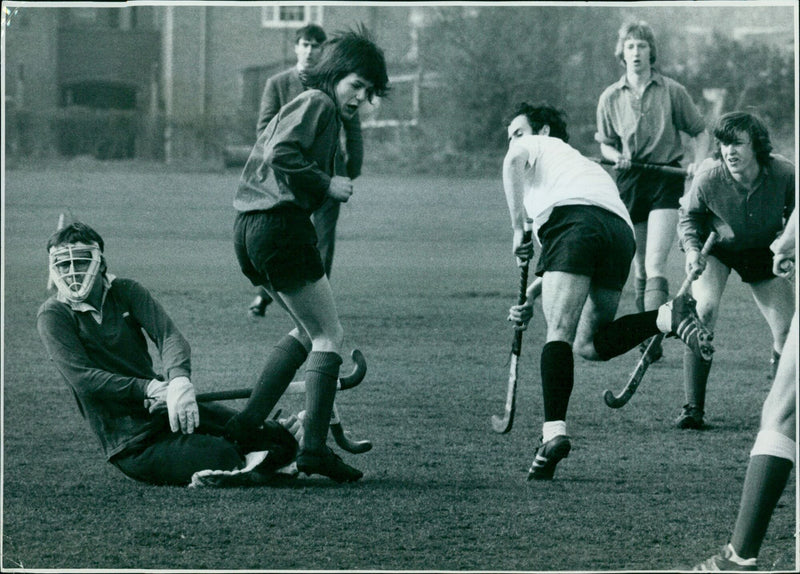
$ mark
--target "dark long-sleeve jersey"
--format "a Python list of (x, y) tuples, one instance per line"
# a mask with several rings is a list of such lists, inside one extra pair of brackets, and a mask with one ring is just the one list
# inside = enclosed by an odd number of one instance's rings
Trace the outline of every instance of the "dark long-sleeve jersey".
[[(267, 80), (261, 99), (257, 124), (257, 137), (261, 134), (282, 106), (290, 102), (305, 90), (298, 70), (296, 66), (272, 76)], [(336, 174), (343, 175), (355, 179), (360, 175), (363, 163), (364, 151), (360, 117), (358, 113), (352, 118), (342, 120), (345, 136), (346, 165), (341, 170), (337, 165)]]
[[(102, 321), (98, 323), (90, 311), (77, 311), (54, 296), (42, 303), (37, 315), (37, 328), (48, 354), (74, 395), (80, 411), (97, 437), (108, 459), (166, 426), (164, 417), (153, 417), (144, 406), (147, 386), (154, 379), (171, 380), (177, 376), (191, 376), (190, 346), (163, 308), (142, 285), (133, 280), (114, 278), (108, 288), (101, 310)], [(158, 349), (165, 378), (155, 372), (145, 333)]]
[(331, 178), (335, 172), (335, 165), (341, 121), (335, 102), (323, 91), (312, 89), (304, 92), (283, 107), (260, 135), (245, 165), (233, 202), (234, 207), (239, 213), (266, 210), (285, 204), (293, 204), (310, 213), (320, 207), (326, 198)]
[(686, 249), (700, 250), (705, 239), (712, 230), (718, 233), (718, 247), (733, 251), (768, 247), (784, 227), (785, 222), (795, 207), (795, 173), (793, 164), (783, 156), (773, 155), (761, 171), (750, 190), (733, 179), (723, 160), (706, 160), (695, 177), (689, 191), (681, 200), (678, 229), (682, 246)]

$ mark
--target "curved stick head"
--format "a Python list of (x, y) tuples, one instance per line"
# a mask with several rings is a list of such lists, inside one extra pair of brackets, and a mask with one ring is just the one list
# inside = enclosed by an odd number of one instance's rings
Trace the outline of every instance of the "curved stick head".
[(348, 452), (355, 454), (360, 454), (368, 451), (372, 449), (372, 443), (367, 440), (355, 441), (346, 436), (340, 423), (335, 423), (330, 425), (330, 430), (338, 446)]
[(605, 390), (603, 396), (605, 402), (608, 407), (613, 408), (619, 408), (625, 405), (631, 397), (633, 393), (629, 393), (623, 392), (619, 397), (615, 396), (611, 390)]
[(365, 358), (362, 352), (355, 348), (350, 355), (354, 363), (354, 369), (350, 374), (340, 378), (340, 389), (343, 390), (354, 387), (361, 383), (365, 376), (367, 369)]

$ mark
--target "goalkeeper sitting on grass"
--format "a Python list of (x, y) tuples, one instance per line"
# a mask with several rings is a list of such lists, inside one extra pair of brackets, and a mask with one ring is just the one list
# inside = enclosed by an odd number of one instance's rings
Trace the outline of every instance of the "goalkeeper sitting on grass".
[[(294, 461), (302, 429), (294, 415), (281, 423), (268, 421), (252, 432), (247, 442), (235, 443), (223, 437), (224, 425), (238, 412), (219, 404), (197, 404), (191, 379), (190, 346), (161, 305), (137, 281), (119, 278), (107, 272), (103, 239), (95, 230), (78, 221), (56, 232), (48, 241), (50, 276), (58, 291), (41, 305), (37, 315), (37, 328), (47, 352), (72, 392), (81, 413), (97, 437), (107, 460), (130, 478), (150, 484), (208, 486), (273, 484), (286, 474), (276, 472)], [(155, 372), (145, 334), (158, 348), (165, 378)]]

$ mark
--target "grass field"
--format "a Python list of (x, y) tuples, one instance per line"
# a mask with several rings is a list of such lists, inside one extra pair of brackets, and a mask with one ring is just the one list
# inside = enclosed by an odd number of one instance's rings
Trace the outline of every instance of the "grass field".
[[(63, 211), (87, 222), (103, 235), (111, 273), (140, 280), (160, 299), (193, 345), (194, 381), (199, 392), (252, 385), (267, 351), (290, 327), (286, 315), (271, 307), (262, 321), (250, 322), (244, 313), (253, 291), (236, 266), (231, 244), (232, 196), (238, 173), (175, 173), (162, 168), (103, 165), (78, 161), (78, 166), (6, 172), (5, 216), (2, 569), (11, 569), (420, 570), (631, 571), (685, 569), (714, 552), (728, 539), (736, 514), (749, 450), (757, 431), (760, 406), (768, 390), (769, 332), (745, 286), (734, 275), (723, 300), (707, 407), (708, 431), (678, 431), (671, 425), (682, 403), (681, 344), (670, 338), (665, 344), (665, 359), (654, 365), (628, 406), (612, 411), (601, 401), (604, 388), (620, 389), (639, 356), (635, 351), (603, 365), (576, 360), (576, 383), (568, 417), (574, 448), (549, 484), (525, 482), (542, 421), (538, 368), (543, 329), (540, 309), (523, 342), (517, 416), (513, 432), (502, 436), (491, 432), (490, 415), (502, 413), (511, 335), (505, 312), (516, 297), (518, 274), (511, 254), (511, 234), (498, 171), (483, 179), (363, 176), (341, 217), (332, 282), (346, 334), (346, 347), (364, 351), (369, 371), (361, 386), (338, 397), (342, 419), (354, 438), (373, 440), (372, 452), (343, 457), (366, 473), (361, 482), (340, 487), (323, 478), (303, 479), (286, 488), (207, 490), (145, 486), (129, 480), (107, 463), (62, 380), (47, 359), (35, 329), (35, 312), (46, 296), (47, 263), (45, 243)], [(796, 491), (794, 473), (770, 526), (759, 562), (767, 570), (795, 569)], [(670, 263), (673, 290), (682, 278), (682, 264), (677, 250)], [(625, 289), (620, 314), (633, 311), (632, 293)], [(280, 406), (297, 411), (299, 398), (288, 397)]]

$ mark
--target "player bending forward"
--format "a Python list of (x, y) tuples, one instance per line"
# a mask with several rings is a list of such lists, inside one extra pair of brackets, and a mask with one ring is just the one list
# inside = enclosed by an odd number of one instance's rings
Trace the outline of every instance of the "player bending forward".
[[(58, 291), (41, 305), (37, 317), (37, 327), (44, 346), (75, 397), (79, 410), (97, 437), (108, 461), (129, 477), (149, 484), (211, 486), (271, 484), (276, 477), (275, 471), (293, 461), (297, 450), (297, 441), (301, 436), (295, 416), (283, 422), (295, 435), (271, 420), (258, 427), (245, 441), (237, 444), (223, 437), (225, 424), (238, 412), (219, 404), (197, 404), (191, 379), (191, 357), (189, 344), (160, 304), (142, 285), (131, 279), (118, 278), (107, 272), (103, 239), (95, 230), (78, 221), (56, 232), (48, 241), (50, 275)], [(156, 345), (165, 377), (155, 373), (145, 334)]]
[[(612, 179), (604, 169), (567, 144), (568, 138), (563, 113), (547, 105), (533, 106), (523, 102), (513, 113), (507, 127), (509, 146), (503, 165), (503, 182), (513, 228), (513, 252), (521, 263), (533, 257), (533, 242), (523, 243), (524, 223), (529, 216), (542, 249), (535, 272), (542, 277), (542, 304), (547, 325), (547, 339), (541, 354), (541, 374), (545, 420), (541, 440), (527, 479), (552, 479), (557, 463), (568, 455), (571, 447), (565, 420), (574, 380), (573, 349), (587, 360), (608, 360), (627, 351), (660, 332), (679, 337), (699, 356), (708, 357), (714, 350), (700, 341), (712, 338), (694, 313), (694, 302), (689, 294), (669, 301), (656, 309), (614, 319), (635, 250), (633, 225)], [(509, 319), (526, 325), (532, 315), (532, 301), (525, 305), (511, 307)]]

